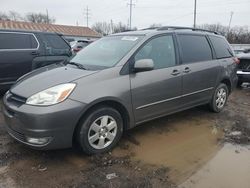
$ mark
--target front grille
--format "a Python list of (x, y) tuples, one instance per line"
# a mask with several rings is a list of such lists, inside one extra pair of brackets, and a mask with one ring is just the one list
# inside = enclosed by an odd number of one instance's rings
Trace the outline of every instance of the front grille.
[(18, 95), (14, 94), (10, 92), (9, 92), (6, 97), (8, 103), (10, 103), (16, 106), (20, 106), (24, 104), (25, 104), (27, 99)]
[(241, 58), (240, 63), (238, 66), (239, 69), (242, 70), (246, 71), (250, 71), (250, 60), (246, 59), (242, 59)]

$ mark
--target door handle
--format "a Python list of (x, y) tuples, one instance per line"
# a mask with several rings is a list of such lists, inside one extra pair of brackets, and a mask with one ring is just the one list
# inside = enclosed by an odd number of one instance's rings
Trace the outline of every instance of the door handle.
[(179, 70), (176, 69), (172, 71), (174, 72), (171, 73), (171, 75), (176, 76), (180, 74)]
[(32, 51), (31, 54), (32, 55), (38, 55), (40, 54), (36, 51)]
[(186, 73), (188, 73), (192, 70), (188, 67), (186, 67), (183, 72)]

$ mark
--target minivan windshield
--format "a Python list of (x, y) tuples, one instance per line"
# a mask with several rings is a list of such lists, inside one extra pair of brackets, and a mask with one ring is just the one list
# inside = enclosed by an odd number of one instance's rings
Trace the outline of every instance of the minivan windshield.
[(94, 42), (82, 50), (74, 57), (69, 61), (80, 64), (81, 64), (87, 69), (97, 69), (95, 70), (109, 68), (115, 66), (133, 47), (141, 40), (142, 36), (108, 36), (110, 37), (105, 37)]

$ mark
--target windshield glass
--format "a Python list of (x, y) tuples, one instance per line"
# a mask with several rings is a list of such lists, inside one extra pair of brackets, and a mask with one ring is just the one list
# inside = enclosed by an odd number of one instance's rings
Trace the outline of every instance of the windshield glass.
[(100, 39), (97, 41), (88, 46), (81, 51), (74, 57), (71, 60), (71, 62), (79, 63), (83, 65), (88, 69), (102, 69), (112, 67), (118, 63), (133, 47), (133, 46), (139, 42), (142, 37), (143, 36), (110, 36), (112, 37), (107, 37)]

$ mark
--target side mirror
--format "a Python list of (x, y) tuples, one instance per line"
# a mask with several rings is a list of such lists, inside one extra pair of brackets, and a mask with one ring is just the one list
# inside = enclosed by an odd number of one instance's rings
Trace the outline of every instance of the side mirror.
[(142, 59), (137, 61), (136, 61), (134, 65), (134, 72), (139, 72), (150, 71), (154, 69), (154, 63), (152, 59)]

